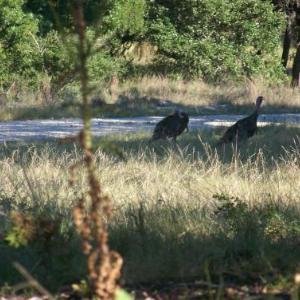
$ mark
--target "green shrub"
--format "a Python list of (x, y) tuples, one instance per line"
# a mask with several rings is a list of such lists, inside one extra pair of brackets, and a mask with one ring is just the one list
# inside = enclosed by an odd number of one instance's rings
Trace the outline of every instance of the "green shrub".
[(40, 37), (40, 42), (42, 46), (43, 50), (42, 57), (43, 58), (42, 65), (36, 68), (41, 72), (46, 73), (52, 80), (52, 82), (57, 88), (62, 87), (66, 84), (75, 79), (72, 71), (74, 68), (74, 61), (76, 61), (72, 59), (73, 54), (69, 46), (69, 41), (63, 42), (59, 36), (58, 32), (53, 30), (43, 37)]
[(23, 0), (0, 0), (0, 57), (1, 61), (0, 76), (0, 84), (2, 87), (7, 85), (14, 81), (16, 75), (28, 78), (30, 78), (33, 82), (36, 77), (36, 71), (35, 66), (40, 63), (41, 57), (37, 43), (36, 34), (38, 31), (38, 22), (31, 13), (25, 13), (22, 8), (25, 1)]
[(253, 0), (249, 1), (241, 0), (234, 1), (222, 0), (205, 0), (203, 1), (155, 1), (151, 8), (149, 17), (150, 39), (158, 46), (162, 61), (169, 66), (170, 70), (181, 73), (188, 77), (200, 76), (210, 80), (234, 78), (242, 76), (262, 75), (270, 78), (279, 77), (283, 74), (278, 55), (278, 48), (280, 44), (280, 35), (283, 23), (283, 17), (274, 11), (271, 2)]

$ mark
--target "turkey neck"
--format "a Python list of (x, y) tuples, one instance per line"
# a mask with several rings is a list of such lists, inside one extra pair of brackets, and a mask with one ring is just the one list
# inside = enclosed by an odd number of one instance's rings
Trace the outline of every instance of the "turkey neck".
[(251, 117), (256, 117), (257, 118), (259, 114), (260, 111), (259, 108), (260, 107), (256, 108), (250, 116)]
[(256, 105), (256, 107), (253, 113), (251, 114), (253, 115), (257, 115), (258, 116), (260, 112), (260, 108), (261, 104), (257, 104), (259, 105)]

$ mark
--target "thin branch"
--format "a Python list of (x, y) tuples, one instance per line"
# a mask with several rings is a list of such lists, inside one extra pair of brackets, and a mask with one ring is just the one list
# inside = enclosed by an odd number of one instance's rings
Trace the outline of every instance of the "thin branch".
[(31, 275), (22, 265), (17, 262), (14, 262), (13, 264), (17, 271), (27, 280), (28, 284), (29, 285), (43, 295), (48, 296), (46, 297), (50, 300), (54, 300), (56, 298), (48, 291)]

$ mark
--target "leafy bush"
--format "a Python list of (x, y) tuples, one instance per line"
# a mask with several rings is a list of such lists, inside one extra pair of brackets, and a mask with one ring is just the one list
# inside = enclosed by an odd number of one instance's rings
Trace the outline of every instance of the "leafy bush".
[(113, 74), (121, 74), (125, 72), (126, 70), (126, 65), (124, 60), (117, 58), (113, 58), (108, 52), (104, 51), (99, 51), (90, 57), (88, 64), (89, 73), (91, 81), (107, 80), (109, 80)]
[(36, 42), (36, 34), (38, 30), (38, 23), (31, 13), (25, 13), (22, 8), (25, 1), (23, 0), (0, 0), (0, 57), (1, 61), (0, 78), (0, 82), (2, 86), (9, 84), (15, 79), (16, 75), (23, 76), (27, 78), (31, 78), (33, 81), (36, 77), (36, 65), (40, 63), (41, 57)]
[(40, 67), (40, 71), (46, 74), (52, 78), (53, 83), (57, 86), (62, 86), (67, 83), (71, 81), (74, 77), (71, 71), (74, 67), (74, 60), (72, 60), (72, 52), (70, 51), (67, 42), (63, 43), (59, 36), (58, 32), (53, 30), (48, 33), (45, 37), (40, 37), (40, 41), (43, 53), (42, 54), (43, 61)]
[(219, 219), (223, 220), (227, 232), (229, 237), (237, 237), (246, 240), (248, 239), (250, 244), (259, 239), (263, 239), (267, 240), (271, 243), (277, 243), (281, 240), (295, 239), (299, 235), (300, 229), (300, 222), (295, 220), (292, 216), (288, 217), (290, 213), (283, 212), (282, 208), (277, 207), (273, 204), (268, 204), (262, 207), (259, 206), (255, 207), (251, 207), (246, 203), (236, 197), (232, 197), (222, 193), (212, 196), (217, 200), (218, 206), (215, 212)]
[(283, 17), (274, 11), (271, 2), (253, 0), (249, 1), (241, 0), (236, 1), (220, 0), (205, 0), (203, 1), (155, 1), (151, 7), (149, 20), (150, 36), (152, 40), (158, 47), (163, 61), (172, 69), (189, 77), (198, 76), (211, 80), (229, 78), (227, 77), (251, 76), (257, 74), (272, 78), (280, 76), (282, 71), (277, 53), (283, 21)]
[(144, 16), (146, 12), (146, 0), (120, 0), (118, 1), (114, 1), (114, 5), (106, 21), (109, 29), (117, 32), (121, 35), (127, 34), (130, 35), (134, 35), (141, 34), (145, 31)]
[[(234, 79), (245, 76), (249, 77), (257, 75), (271, 79), (279, 79), (283, 74), (278, 48), (284, 23), (283, 14), (275, 11), (271, 2), (256, 0), (248, 1), (244, 0), (230, 1), (226, 0), (182, 1), (140, 0), (87, 1), (85, 8), (89, 38), (96, 38), (98, 49), (89, 59), (89, 67), (92, 80), (106, 80), (113, 74), (132, 76), (134, 70), (147, 73), (163, 73), (174, 76), (193, 77), (200, 77), (210, 81)], [(0, 0), (0, 57), (2, 64), (0, 71), (1, 87), (8, 87), (18, 78), (27, 80), (32, 85), (39, 86), (38, 81), (45, 76), (50, 79), (56, 90), (70, 81), (76, 80), (72, 73), (75, 61), (68, 49), (66, 41), (71, 41), (74, 37), (68, 33), (73, 25), (71, 21), (70, 1), (57, 3), (55, 7), (61, 28), (57, 24), (47, 1)], [(132, 58), (126, 57), (126, 52), (131, 45), (146, 43), (157, 50), (154, 63), (136, 67)], [(63, 42), (58, 37), (58, 29), (67, 33)]]

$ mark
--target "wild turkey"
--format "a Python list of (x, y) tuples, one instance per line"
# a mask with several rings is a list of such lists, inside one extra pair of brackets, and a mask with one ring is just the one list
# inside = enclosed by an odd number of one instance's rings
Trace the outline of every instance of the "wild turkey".
[(166, 117), (164, 119), (157, 123), (154, 130), (153, 135), (150, 141), (154, 141), (160, 139), (172, 138), (175, 142), (178, 135), (179, 136), (185, 130), (189, 131), (188, 130), (188, 126), (189, 120), (188, 114), (176, 110), (173, 114)]
[(220, 145), (237, 141), (237, 142), (248, 138), (253, 136), (257, 131), (257, 119), (259, 114), (259, 110), (263, 100), (263, 96), (259, 96), (256, 100), (256, 107), (253, 113), (249, 116), (238, 121), (233, 125), (227, 129), (223, 136), (220, 140), (217, 145)]

